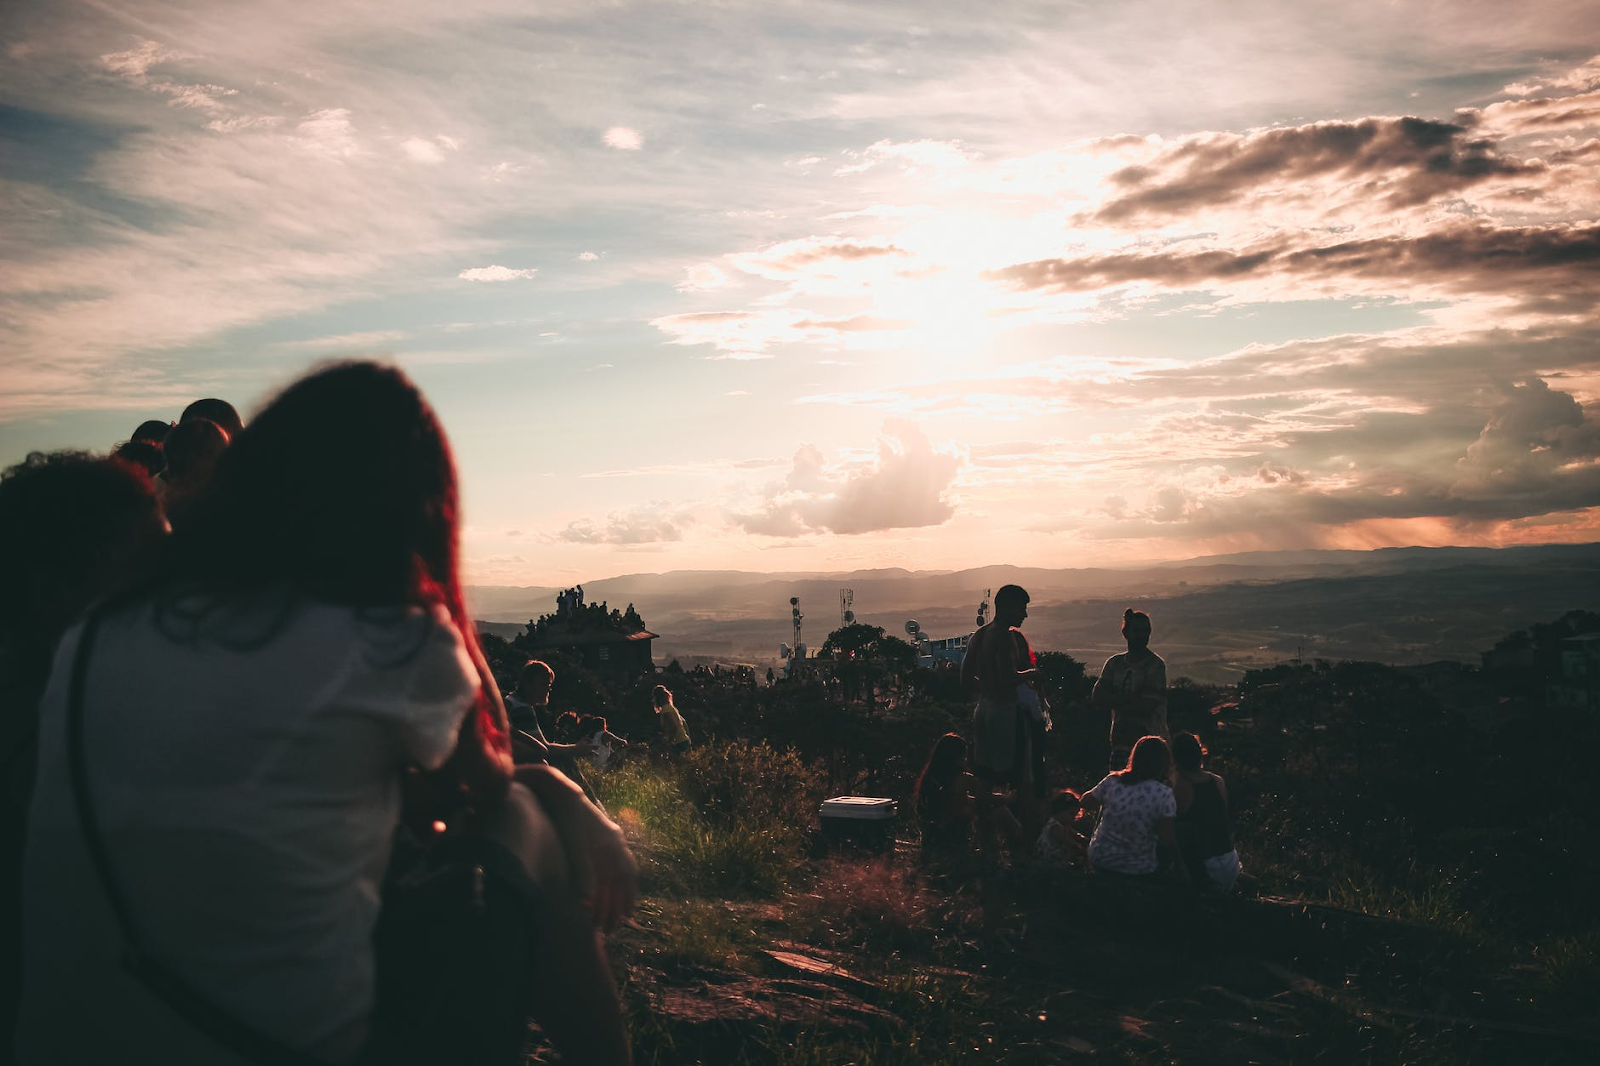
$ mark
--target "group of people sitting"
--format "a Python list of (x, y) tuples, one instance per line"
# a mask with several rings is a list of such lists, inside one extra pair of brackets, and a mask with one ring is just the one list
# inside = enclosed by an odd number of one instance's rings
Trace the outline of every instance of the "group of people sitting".
[(1168, 877), (1216, 892), (1232, 892), (1242, 870), (1230, 830), (1227, 783), (1204, 767), (1205, 748), (1196, 734), (1182, 733), (1167, 740), (1165, 663), (1148, 647), (1152, 629), (1148, 615), (1131, 609), (1124, 613), (1123, 632), (1129, 649), (1108, 659), (1094, 688), (1091, 702), (1111, 709), (1111, 772), (1083, 794), (1065, 788), (1047, 796), (1047, 775), (1042, 756), (1044, 733), (1052, 726), (1047, 703), (1038, 692), (1036, 658), (1019, 628), (1027, 615), (1027, 592), (1009, 584), (995, 596), (996, 618), (972, 635), (962, 666), (962, 681), (978, 696), (969, 740), (951, 732), (937, 739), (914, 789), (913, 804), (921, 830), (924, 854), (935, 862), (976, 858), (992, 866), (1001, 840), (1010, 841), (1012, 852), (1047, 868), (1082, 866), (1095, 872), (1132, 877)]
[[(0, 613), (0, 737), (4, 771), (0, 1033), (24, 1063), (86, 1062), (505, 1063), (519, 1061), (530, 1015), (571, 1062), (627, 1062), (627, 1030), (598, 935), (632, 911), (638, 872), (619, 828), (537, 749), (520, 743), (466, 612), (460, 576), (457, 478), (448, 441), (430, 405), (400, 370), (358, 361), (322, 369), (290, 385), (244, 426), (222, 412), (147, 426), (119, 458), (37, 454), (0, 477), (0, 552), (29, 564)], [(589, 756), (621, 740), (593, 721)], [(196, 479), (195, 453), (213, 455), (209, 476)]]

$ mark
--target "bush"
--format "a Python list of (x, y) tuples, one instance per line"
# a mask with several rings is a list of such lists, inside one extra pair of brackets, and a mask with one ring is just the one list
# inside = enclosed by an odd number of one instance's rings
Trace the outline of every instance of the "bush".
[(683, 759), (681, 774), (685, 797), (709, 819), (724, 823), (758, 824), (781, 830), (808, 832), (813, 825), (825, 785), (821, 773), (806, 764), (791, 750), (776, 750), (764, 743), (735, 742), (691, 748)]

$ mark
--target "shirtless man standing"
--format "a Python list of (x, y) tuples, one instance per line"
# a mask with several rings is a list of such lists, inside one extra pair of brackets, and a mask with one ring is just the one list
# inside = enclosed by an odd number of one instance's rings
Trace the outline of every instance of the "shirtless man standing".
[(994, 791), (998, 786), (1014, 789), (1026, 823), (1031, 823), (1034, 802), (1032, 750), (1032, 733), (1026, 711), (1018, 704), (1018, 685), (1030, 683), (1036, 672), (1027, 656), (1026, 644), (1017, 630), (1027, 617), (1028, 593), (1018, 585), (1002, 586), (994, 598), (995, 618), (972, 635), (961, 666), (962, 688), (979, 696), (972, 720), (971, 769), (983, 786), (978, 793), (980, 844), (985, 851), (992, 851), (996, 810)]

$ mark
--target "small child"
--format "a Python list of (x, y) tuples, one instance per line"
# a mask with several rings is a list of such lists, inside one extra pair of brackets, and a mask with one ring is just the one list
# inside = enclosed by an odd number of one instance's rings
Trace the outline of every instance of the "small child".
[(1064, 869), (1082, 864), (1086, 851), (1086, 841), (1084, 835), (1075, 829), (1074, 824), (1081, 810), (1081, 796), (1070, 789), (1063, 789), (1051, 799), (1050, 816), (1037, 839), (1036, 848), (1037, 858), (1043, 867), (1055, 869)]
[(620, 753), (618, 749), (627, 747), (628, 741), (609, 731), (607, 721), (603, 716), (586, 716), (580, 719), (578, 730), (580, 738), (589, 740), (593, 747), (591, 758), (597, 769), (604, 769), (613, 758)]

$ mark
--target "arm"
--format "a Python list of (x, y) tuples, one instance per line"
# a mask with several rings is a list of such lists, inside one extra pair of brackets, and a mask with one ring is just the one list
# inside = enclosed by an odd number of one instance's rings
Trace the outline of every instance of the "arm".
[(1112, 670), (1113, 657), (1107, 660), (1095, 682), (1091, 695), (1091, 703), (1096, 706), (1107, 707), (1113, 706), (1116, 701), (1116, 696), (1113, 685), (1107, 680)]
[(976, 631), (970, 640), (960, 665), (960, 686), (964, 692), (973, 693), (978, 692), (979, 682), (977, 671), (977, 663), (988, 626), (985, 626)]
[(1180, 860), (1180, 855), (1175, 832), (1175, 818), (1163, 815), (1156, 820), (1155, 825), (1159, 860), (1163, 868), (1172, 867), (1182, 872), (1184, 881), (1188, 880), (1186, 867)]
[(543, 764), (516, 767), (516, 780), (528, 788), (554, 822), (580, 895), (589, 905), (592, 922), (607, 930), (632, 911), (637, 898), (637, 867), (619, 827), (585, 798), (581, 790), (557, 770)]

